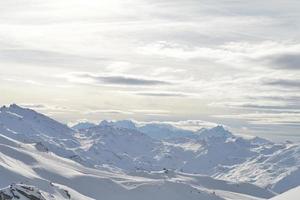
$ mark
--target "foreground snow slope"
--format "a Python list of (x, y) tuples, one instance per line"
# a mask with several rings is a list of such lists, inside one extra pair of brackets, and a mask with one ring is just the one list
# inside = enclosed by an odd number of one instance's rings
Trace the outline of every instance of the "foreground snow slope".
[(297, 187), (286, 192), (280, 195), (273, 198), (271, 199), (274, 200), (298, 200), (300, 196), (300, 186)]
[[(163, 200), (168, 199), (181, 200), (185, 199), (194, 200), (221, 200), (226, 198), (222, 196), (231, 196), (237, 199), (246, 199), (269, 198), (274, 196), (272, 192), (250, 184), (234, 184), (230, 182), (215, 180), (209, 177), (178, 173), (172, 171), (150, 172), (135, 172), (129, 175), (121, 172), (112, 172), (108, 170), (88, 168), (68, 159), (62, 158), (50, 152), (43, 152), (37, 151), (34, 145), (21, 143), (0, 134), (0, 188), (5, 188), (3, 191), (8, 194), (10, 189), (9, 185), (13, 183), (22, 183), (26, 187), (32, 184), (34, 195), (38, 195), (38, 191), (42, 194), (45, 199), (77, 199), (83, 200), (94, 199), (131, 200), (137, 200), (142, 199), (149, 200), (154, 198)], [(15, 185), (18, 189), (23, 185)]]

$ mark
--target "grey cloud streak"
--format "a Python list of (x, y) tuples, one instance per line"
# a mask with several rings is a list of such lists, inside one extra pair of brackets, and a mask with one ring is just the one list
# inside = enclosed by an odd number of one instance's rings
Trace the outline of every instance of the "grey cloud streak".
[(286, 110), (284, 111), (288, 110), (294, 112), (299, 112), (300, 114), (300, 105), (294, 104), (290, 104), (279, 106), (281, 105), (267, 105), (251, 104), (244, 104), (238, 107), (244, 108), (257, 109), (267, 110), (271, 110), (275, 111), (277, 110), (279, 111)]
[(78, 78), (82, 78), (87, 79), (91, 81), (95, 84), (113, 85), (117, 85), (136, 86), (151, 86), (166, 85), (170, 85), (175, 84), (168, 81), (147, 78), (141, 77), (134, 77), (122, 75), (95, 75), (88, 73), (77, 73), (72, 75)]
[(271, 86), (277, 86), (287, 89), (300, 89), (300, 80), (293, 80), (281, 79), (277, 79), (279, 80), (274, 80), (266, 81), (265, 84)]
[(296, 53), (290, 54), (284, 54), (271, 56), (268, 58), (270, 61), (271, 66), (276, 69), (296, 70), (300, 70), (300, 51), (297, 55)]
[(18, 47), (14, 47), (16, 48), (0, 49), (0, 62), (2, 61), (16, 63), (25, 64), (23, 63), (30, 64), (35, 64), (41, 67), (59, 67), (76, 68), (80, 68), (84, 69), (86, 65), (95, 65), (101, 62), (109, 61), (109, 58), (97, 57), (88, 57), (74, 54), (58, 52), (59, 51), (53, 51), (34, 49), (30, 49)]
[(160, 97), (187, 97), (191, 96), (190, 94), (180, 93), (164, 92), (166, 93), (162, 92), (139, 92), (141, 93), (136, 93), (136, 95), (145, 96)]

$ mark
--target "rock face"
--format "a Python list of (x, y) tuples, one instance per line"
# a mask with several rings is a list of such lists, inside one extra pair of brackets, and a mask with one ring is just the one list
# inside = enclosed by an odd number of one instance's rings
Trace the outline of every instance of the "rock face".
[(36, 187), (24, 184), (12, 184), (8, 187), (0, 190), (0, 200), (55, 200), (60, 199), (60, 200), (64, 199), (66, 200), (71, 199), (71, 195), (70, 194), (67, 190), (61, 189), (59, 187), (55, 186), (51, 183), (47, 186), (49, 190), (50, 191), (58, 191), (56, 192), (60, 195), (54, 195), (55, 192), (52, 194), (50, 194), (44, 191), (42, 191), (37, 188)]
[(32, 186), (29, 186), (21, 184), (13, 184), (8, 187), (1, 190), (0, 191), (0, 200), (41, 200), (47, 200), (47, 199), (43, 197), (42, 193), (36, 188)]
[(43, 152), (47, 152), (50, 150), (41, 142), (37, 142), (35, 145), (35, 147), (38, 151)]

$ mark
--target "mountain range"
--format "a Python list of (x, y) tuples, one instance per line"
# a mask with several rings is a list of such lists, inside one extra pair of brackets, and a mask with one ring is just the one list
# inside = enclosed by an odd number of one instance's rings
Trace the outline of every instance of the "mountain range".
[(209, 200), (220, 199), (268, 199), (285, 192), (300, 185), (300, 144), (288, 142), (275, 143), (262, 138), (245, 138), (235, 135), (221, 125), (213, 128), (204, 128), (196, 131), (186, 130), (164, 123), (152, 123), (140, 124), (131, 120), (113, 121), (102, 121), (98, 124), (88, 122), (80, 123), (70, 127), (33, 110), (13, 105), (0, 107), (0, 189), (0, 199), (25, 199), (124, 199), (192, 199), (205, 199)]

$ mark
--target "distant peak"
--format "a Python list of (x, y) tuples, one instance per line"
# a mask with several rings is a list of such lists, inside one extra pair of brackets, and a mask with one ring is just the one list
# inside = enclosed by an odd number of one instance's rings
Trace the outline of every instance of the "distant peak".
[(120, 128), (132, 129), (136, 129), (136, 126), (134, 122), (130, 120), (126, 120), (114, 121), (110, 121), (104, 120), (100, 122), (99, 126), (112, 126)]
[(116, 126), (122, 128), (132, 129), (136, 129), (136, 125), (133, 121), (129, 120), (119, 120), (121, 121), (117, 121), (113, 124)]
[(80, 122), (70, 127), (73, 129), (76, 130), (86, 129), (91, 128), (97, 126), (96, 124), (89, 122)]
[(12, 104), (8, 105), (10, 106), (3, 105), (0, 109), (2, 110), (6, 110), (15, 109), (13, 110), (18, 109), (25, 109), (21, 107), (14, 103)]
[(106, 120), (102, 120), (99, 124), (99, 126), (108, 126), (112, 123)]
[(23, 108), (22, 107), (17, 105), (18, 104), (12, 103), (14, 104), (10, 104), (9, 107), (9, 108), (16, 109), (25, 109)]
[(7, 108), (4, 104), (0, 109), (1, 110), (7, 109)]
[(219, 125), (215, 126), (217, 127), (212, 128), (212, 130), (221, 131), (228, 131), (223, 127), (225, 126)]
[(225, 126), (219, 125), (215, 127), (210, 129), (202, 129), (199, 131), (198, 132), (199, 136), (202, 138), (219, 137), (226, 138), (231, 137), (234, 135), (223, 127)]

